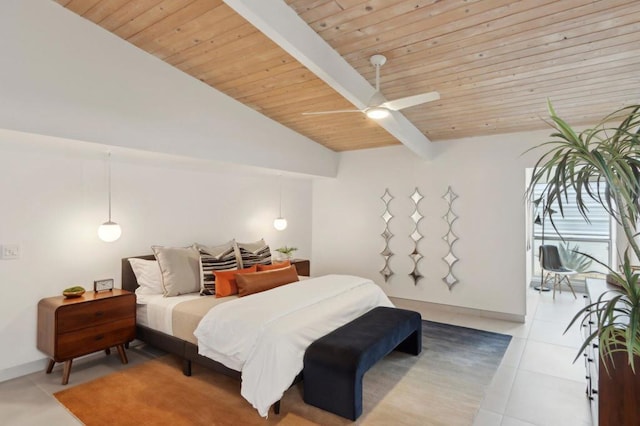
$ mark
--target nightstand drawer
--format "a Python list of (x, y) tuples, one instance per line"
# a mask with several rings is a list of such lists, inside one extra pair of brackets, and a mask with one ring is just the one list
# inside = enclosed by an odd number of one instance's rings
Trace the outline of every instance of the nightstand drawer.
[(57, 333), (64, 333), (111, 322), (130, 317), (134, 317), (135, 307), (135, 301), (133, 304), (130, 296), (121, 296), (101, 300), (97, 300), (87, 303), (65, 306), (58, 309), (57, 314)]
[(58, 337), (57, 343), (56, 358), (60, 360), (68, 359), (98, 351), (113, 346), (125, 343), (135, 338), (135, 317), (127, 318), (113, 321), (97, 326), (84, 328), (80, 330), (61, 334)]

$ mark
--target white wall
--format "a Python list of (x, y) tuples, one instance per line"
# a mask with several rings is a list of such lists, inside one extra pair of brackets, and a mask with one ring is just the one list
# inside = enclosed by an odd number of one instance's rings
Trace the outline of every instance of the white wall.
[[(526, 283), (524, 206), (525, 168), (534, 166), (539, 153), (520, 154), (545, 140), (549, 132), (544, 131), (456, 140), (438, 143), (439, 153), (433, 161), (423, 162), (402, 146), (342, 153), (338, 178), (334, 180), (320, 179), (313, 182), (313, 260), (315, 273), (343, 272), (365, 276), (377, 281), (390, 296), (522, 316), (526, 314), (525, 287)], [(460, 282), (450, 291), (442, 281), (447, 272), (446, 264), (440, 259), (447, 253), (447, 244), (441, 239), (447, 229), (442, 216), (447, 212), (447, 203), (441, 198), (450, 185), (459, 198), (453, 203), (453, 210), (459, 217), (453, 228), (459, 239), (454, 246), (454, 252), (460, 260), (453, 268)], [(419, 225), (424, 238), (419, 246), (424, 258), (419, 265), (423, 278), (416, 287), (409, 275), (413, 263), (408, 256), (414, 246), (409, 236), (413, 228), (409, 216), (413, 210), (410, 196), (417, 186), (425, 198), (420, 203), (421, 213), (425, 216)], [(390, 210), (395, 217), (390, 221), (390, 231), (395, 234), (389, 245), (395, 254), (390, 260), (395, 275), (386, 284), (379, 272), (384, 264), (381, 254), (384, 244), (381, 233), (384, 229), (382, 196), (386, 187), (395, 198), (391, 203)]]
[(3, 56), (0, 71), (0, 128), (212, 160), (218, 160), (323, 176), (335, 176), (337, 168), (337, 154), (245, 106), (209, 86), (154, 57), (50, 0), (2, 0), (0, 4), (0, 50)]
[(105, 158), (105, 147), (9, 131), (0, 131), (0, 244), (19, 244), (22, 252), (20, 260), (0, 260), (0, 282), (3, 292), (0, 305), (0, 381), (27, 371), (19, 367), (31, 363), (31, 367), (44, 368), (44, 355), (36, 349), (36, 305), (41, 298), (60, 294), (63, 289), (72, 285), (93, 286), (93, 280), (112, 277), (120, 284), (120, 258), (149, 253), (151, 244), (186, 246), (196, 241), (207, 244), (221, 243), (233, 238), (243, 241), (252, 241), (264, 237), (273, 249), (286, 244), (297, 246), (299, 257), (309, 257), (311, 249), (311, 182), (307, 179), (282, 176), (283, 214), (289, 219), (289, 228), (279, 233), (272, 228), (272, 221), (278, 214), (278, 176), (272, 172), (263, 172), (124, 150), (114, 150), (112, 161), (113, 185), (113, 219), (122, 226), (123, 236), (115, 243), (104, 243), (97, 238), (97, 226), (107, 220), (107, 196)]

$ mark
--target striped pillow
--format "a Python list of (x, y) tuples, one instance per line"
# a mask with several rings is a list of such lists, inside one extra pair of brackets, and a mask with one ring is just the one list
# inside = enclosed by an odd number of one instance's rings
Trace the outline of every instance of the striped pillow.
[(223, 245), (214, 247), (197, 244), (194, 245), (198, 250), (200, 254), (200, 266), (201, 282), (200, 295), (215, 295), (215, 276), (213, 272), (223, 270), (234, 269), (238, 268), (238, 264), (234, 248), (234, 242), (232, 241)]
[(236, 243), (236, 255), (240, 264), (239, 268), (246, 268), (251, 266), (260, 264), (265, 265), (271, 265), (271, 255), (270, 248), (263, 239), (262, 239), (252, 243)]

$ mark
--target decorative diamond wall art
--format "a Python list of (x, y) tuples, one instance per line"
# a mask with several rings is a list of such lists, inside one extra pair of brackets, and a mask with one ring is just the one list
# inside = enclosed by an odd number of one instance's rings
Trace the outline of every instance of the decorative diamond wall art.
[(418, 228), (419, 222), (423, 219), (423, 215), (420, 213), (418, 205), (420, 201), (424, 198), (420, 193), (417, 187), (416, 187), (413, 193), (410, 197), (414, 204), (414, 210), (410, 217), (414, 223), (414, 228), (410, 236), (414, 243), (414, 248), (412, 252), (409, 256), (413, 262), (413, 270), (409, 275), (413, 280), (415, 285), (417, 285), (419, 280), (423, 278), (418, 269), (418, 263), (424, 257), (419, 253), (418, 244), (423, 237), (420, 233)]
[(459, 260), (452, 251), (453, 245), (458, 239), (452, 229), (453, 222), (459, 217), (452, 211), (452, 204), (454, 200), (458, 198), (449, 185), (447, 192), (441, 197), (447, 202), (448, 206), (447, 212), (443, 217), (448, 226), (448, 232), (443, 236), (443, 240), (448, 244), (448, 252), (446, 256), (441, 259), (448, 265), (448, 272), (446, 276), (442, 278), (447, 285), (450, 291), (454, 285), (459, 281), (453, 274), (453, 265)]
[(394, 197), (389, 192), (387, 188), (381, 198), (385, 205), (385, 210), (381, 216), (385, 223), (385, 229), (381, 235), (385, 242), (385, 246), (381, 254), (385, 261), (384, 267), (380, 272), (384, 278), (385, 282), (388, 282), (389, 278), (393, 275), (393, 271), (391, 270), (389, 262), (391, 257), (394, 254), (389, 247), (389, 242), (393, 235), (389, 229), (389, 223), (393, 216), (388, 209), (391, 201)]

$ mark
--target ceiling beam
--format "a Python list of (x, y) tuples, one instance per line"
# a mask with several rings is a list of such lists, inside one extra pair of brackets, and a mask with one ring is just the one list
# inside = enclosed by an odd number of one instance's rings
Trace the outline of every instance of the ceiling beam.
[[(359, 109), (363, 109), (375, 90), (368, 81), (351, 66), (283, 1), (245, 0), (224, 0), (224, 2), (282, 48), (329, 85)], [(420, 157), (424, 159), (432, 159), (434, 150), (431, 141), (402, 114), (395, 111), (390, 117), (378, 121), (379, 125)]]

